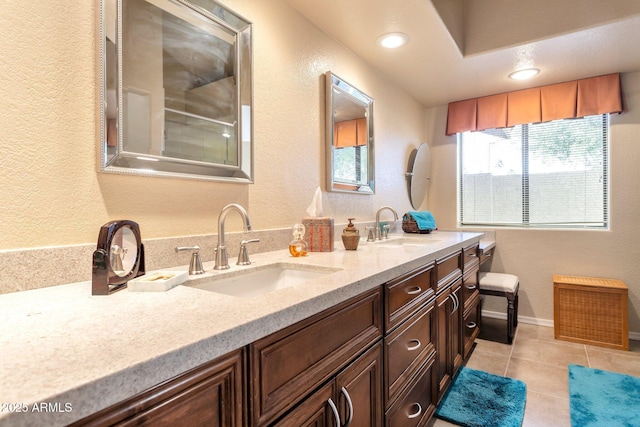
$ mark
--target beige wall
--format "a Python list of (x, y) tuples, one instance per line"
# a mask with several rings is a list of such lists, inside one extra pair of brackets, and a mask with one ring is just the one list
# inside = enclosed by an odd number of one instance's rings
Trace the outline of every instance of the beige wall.
[[(378, 207), (391, 204), (401, 213), (410, 209), (404, 174), (409, 153), (425, 140), (424, 110), (415, 100), (386, 81), (379, 74), (280, 0), (229, 0), (224, 3), (254, 23), (255, 185), (242, 185), (175, 179), (123, 176), (97, 173), (97, 87), (96, 0), (52, 0), (45, 2), (8, 2), (0, 15), (0, 130), (0, 250), (96, 242), (99, 226), (112, 219), (131, 219), (140, 223), (143, 239), (215, 233), (218, 213), (227, 203), (240, 203), (248, 209), (255, 230), (288, 227), (302, 218), (318, 184), (324, 188), (324, 72), (330, 70), (375, 98), (377, 195), (324, 194), (325, 211), (340, 223), (353, 216), (360, 221), (372, 220)], [(240, 230), (239, 219), (231, 215), (226, 230)]]
[[(640, 205), (640, 91), (640, 73), (623, 74), (622, 83), (629, 112), (611, 116), (610, 145), (610, 159), (611, 229), (607, 231), (579, 231), (496, 229), (497, 250), (492, 266), (492, 271), (513, 273), (520, 277), (520, 315), (545, 320), (553, 320), (553, 274), (559, 274), (614, 278), (623, 280), (629, 288), (630, 301), (629, 312), (631, 332), (640, 333), (640, 249), (640, 230), (638, 210)], [(456, 228), (456, 138), (444, 136), (446, 117), (446, 106), (427, 110), (428, 135), (432, 156), (432, 177), (428, 204), (442, 228)]]

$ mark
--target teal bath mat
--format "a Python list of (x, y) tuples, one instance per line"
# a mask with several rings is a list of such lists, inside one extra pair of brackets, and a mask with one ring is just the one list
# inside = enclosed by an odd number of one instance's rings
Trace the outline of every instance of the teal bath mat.
[(524, 382), (468, 368), (462, 367), (445, 395), (436, 410), (436, 416), (452, 423), (467, 427), (520, 427), (523, 421), (526, 398), (526, 386)]
[(578, 365), (569, 365), (569, 386), (571, 423), (573, 427), (593, 427), (597, 426), (616, 427), (640, 427), (640, 378), (602, 370), (589, 368)]

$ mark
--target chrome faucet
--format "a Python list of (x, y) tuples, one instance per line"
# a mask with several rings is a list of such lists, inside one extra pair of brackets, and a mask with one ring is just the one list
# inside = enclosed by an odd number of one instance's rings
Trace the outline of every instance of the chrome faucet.
[(223, 209), (220, 213), (218, 220), (218, 242), (216, 250), (216, 253), (214, 270), (225, 270), (230, 268), (228, 261), (227, 252), (225, 243), (224, 224), (227, 215), (231, 210), (235, 210), (239, 212), (243, 220), (244, 226), (244, 233), (248, 233), (251, 229), (250, 221), (246, 210), (241, 206), (237, 204), (229, 204), (223, 208)]
[(393, 213), (394, 217), (394, 221), (398, 221), (398, 215), (397, 213), (392, 207), (388, 206), (383, 206), (378, 210), (376, 214), (375, 231), (375, 235), (377, 240), (381, 240), (382, 236), (380, 230), (380, 215), (383, 210), (389, 210)]

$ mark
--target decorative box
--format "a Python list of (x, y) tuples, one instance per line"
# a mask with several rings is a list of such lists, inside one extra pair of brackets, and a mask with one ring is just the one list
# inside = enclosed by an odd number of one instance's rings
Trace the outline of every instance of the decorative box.
[(330, 217), (306, 217), (302, 219), (302, 224), (306, 227), (305, 238), (310, 252), (330, 252), (334, 250), (334, 219)]

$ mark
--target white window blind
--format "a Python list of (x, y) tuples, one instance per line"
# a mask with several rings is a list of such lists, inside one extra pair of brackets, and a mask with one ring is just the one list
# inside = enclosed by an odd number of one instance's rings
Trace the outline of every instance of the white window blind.
[(459, 222), (463, 225), (495, 225), (532, 227), (603, 228), (608, 227), (608, 138), (609, 116), (606, 114), (581, 118), (515, 126), (511, 128), (494, 129), (477, 132), (458, 133), (459, 159)]

